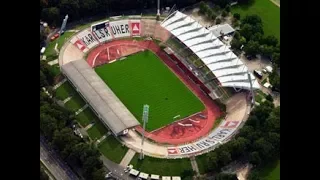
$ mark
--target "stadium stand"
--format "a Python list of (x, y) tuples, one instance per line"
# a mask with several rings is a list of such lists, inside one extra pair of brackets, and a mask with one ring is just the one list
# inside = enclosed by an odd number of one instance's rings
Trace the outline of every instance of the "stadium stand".
[(126, 130), (140, 124), (127, 108), (123, 104), (118, 98), (99, 76), (97, 76), (95, 72), (88, 64), (85, 60), (81, 59), (80, 60), (72, 61), (68, 63), (61, 66), (62, 72), (76, 88), (77, 90), (88, 103), (104, 124), (116, 135), (126, 134)]
[[(253, 75), (249, 72), (247, 68), (237, 56), (227, 47), (210, 31), (205, 28), (200, 24), (196, 21), (190, 17), (176, 10), (173, 14), (169, 15), (167, 19), (162, 22), (161, 25), (178, 39), (194, 53), (204, 64), (219, 82), (219, 85), (223, 87), (229, 87), (245, 89), (251, 90), (251, 84), (253, 89), (259, 89), (259, 84)], [(251, 78), (251, 83), (249, 78), (247, 74), (249, 74)]]

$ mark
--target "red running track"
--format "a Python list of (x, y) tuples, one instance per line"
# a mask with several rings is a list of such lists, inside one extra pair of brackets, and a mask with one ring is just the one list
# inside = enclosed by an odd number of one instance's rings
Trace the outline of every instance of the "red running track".
[[(152, 41), (143, 41), (135, 42), (131, 40), (116, 40), (99, 46), (90, 52), (87, 59), (88, 64), (92, 67), (107, 63), (111, 61), (130, 54), (140, 51), (144, 49), (148, 49), (155, 53), (167, 66), (168, 68), (172, 70), (189, 89), (202, 101), (205, 106), (205, 110), (196, 114), (190, 116), (190, 117), (182, 119), (159, 129), (155, 130), (151, 132), (145, 132), (145, 136), (150, 139), (158, 143), (164, 143), (171, 144), (175, 145), (182, 144), (194, 141), (208, 134), (212, 127), (216, 118), (220, 116), (220, 111), (218, 107), (200, 88), (198, 84), (194, 83), (176, 64), (176, 62), (172, 61), (168, 55), (160, 49), (160, 47)], [(140, 133), (142, 133), (143, 129), (140, 125), (134, 128)], [(200, 113), (206, 116), (208, 118), (203, 119), (198, 116)], [(184, 125), (188, 124), (193, 126), (188, 127), (179, 125), (179, 123)], [(111, 48), (113, 53), (106, 54), (104, 53), (108, 52), (108, 48), (110, 52)]]

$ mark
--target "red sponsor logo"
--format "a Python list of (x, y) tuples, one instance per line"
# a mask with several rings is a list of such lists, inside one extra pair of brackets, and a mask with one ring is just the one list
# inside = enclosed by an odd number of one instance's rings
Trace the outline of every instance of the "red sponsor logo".
[(228, 121), (222, 126), (220, 127), (223, 128), (233, 128), (237, 127), (237, 126), (239, 123), (239, 121)]
[(77, 40), (74, 44), (76, 47), (82, 51), (86, 48), (86, 46), (81, 40)]
[(170, 155), (174, 154), (178, 154), (178, 152), (177, 148), (167, 148), (168, 154)]
[(138, 22), (134, 22), (132, 23), (131, 24), (131, 30), (133, 35), (140, 34), (140, 23)]

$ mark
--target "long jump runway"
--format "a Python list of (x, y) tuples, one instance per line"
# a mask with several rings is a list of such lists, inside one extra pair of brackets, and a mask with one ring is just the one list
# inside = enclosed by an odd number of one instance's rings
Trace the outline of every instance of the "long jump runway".
[[(145, 132), (146, 137), (158, 143), (175, 144), (173, 145), (183, 144), (194, 141), (208, 134), (213, 126), (215, 119), (220, 116), (220, 111), (217, 105), (206, 95), (201, 91), (197, 84), (196, 84), (186, 76), (167, 55), (161, 50), (159, 46), (152, 41), (115, 40), (101, 45), (92, 50), (88, 55), (87, 60), (88, 64), (93, 68), (106, 63), (110, 63), (120, 58), (143, 50), (148, 49), (157, 55), (167, 66), (171, 71), (175, 73), (178, 78), (202, 101), (206, 108), (203, 111), (186, 118), (177, 121), (159, 129), (149, 132)], [(142, 133), (143, 129), (140, 125), (134, 128), (140, 133)], [(200, 113), (206, 116), (206, 120), (198, 116)]]

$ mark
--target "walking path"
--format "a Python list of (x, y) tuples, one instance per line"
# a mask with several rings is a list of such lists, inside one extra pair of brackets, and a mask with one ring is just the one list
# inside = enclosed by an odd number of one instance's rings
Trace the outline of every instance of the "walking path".
[(83, 111), (88, 107), (88, 104), (86, 104), (76, 112), (75, 115), (77, 115)]
[(71, 96), (67, 97), (67, 98), (63, 100), (63, 104), (67, 103), (72, 97), (73, 96)]
[(94, 124), (92, 123), (88, 125), (83, 129), (87, 130), (91, 128)]
[(276, 0), (270, 0), (270, 1), (280, 8), (280, 0), (279, 1), (278, 3)]
[(120, 161), (120, 166), (125, 167), (127, 167), (134, 156), (136, 152), (130, 149), (129, 149), (126, 154), (123, 158), (121, 162)]
[(79, 30), (71, 29), (72, 30), (68, 30), (65, 32), (79, 32)]
[(52, 66), (56, 64), (58, 64), (58, 59), (54, 59), (56, 60), (50, 61), (49, 60), (48, 65)]
[(67, 80), (65, 77), (61, 82), (57, 83), (53, 88), (53, 90), (55, 90), (61, 86), (61, 85), (67, 81)]
[(192, 167), (192, 168), (197, 174), (197, 176), (200, 176), (200, 174), (197, 163), (194, 156), (193, 155), (190, 159)]
[(103, 136), (99, 139), (97, 140), (95, 144), (97, 145), (109, 136), (110, 134), (109, 133)]

